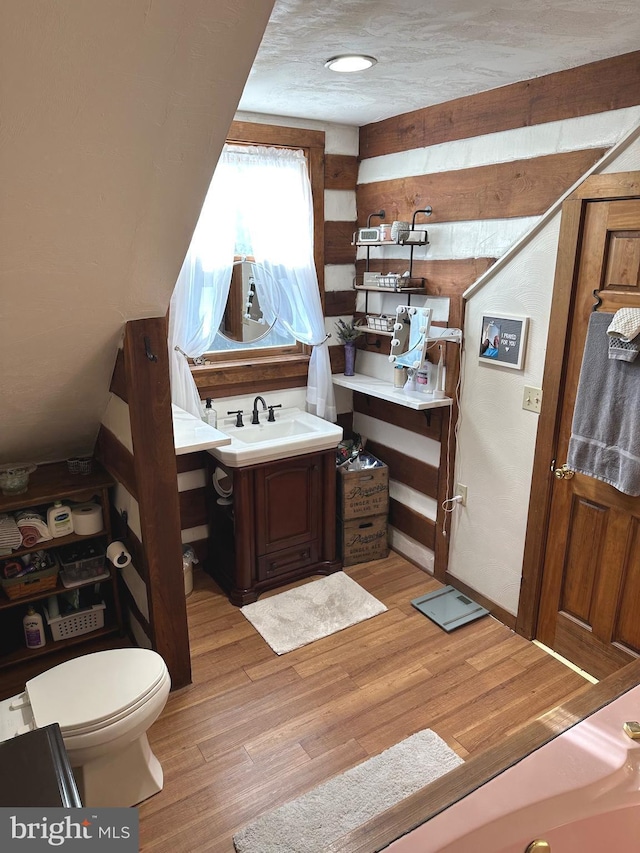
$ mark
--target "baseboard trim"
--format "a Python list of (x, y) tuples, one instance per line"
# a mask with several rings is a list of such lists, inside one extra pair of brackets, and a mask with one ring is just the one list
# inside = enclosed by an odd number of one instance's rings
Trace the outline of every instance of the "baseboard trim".
[(446, 583), (454, 587), (488, 610), (492, 616), (514, 631), (515, 630), (516, 620), (516, 616), (508, 612), (502, 607), (452, 575), (448, 571), (444, 574)]

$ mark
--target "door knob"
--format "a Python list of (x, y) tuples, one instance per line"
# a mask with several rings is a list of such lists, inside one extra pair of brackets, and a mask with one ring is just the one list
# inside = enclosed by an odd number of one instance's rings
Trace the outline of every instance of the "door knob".
[(565, 462), (561, 467), (554, 470), (554, 474), (557, 479), (570, 479), (574, 477), (575, 472), (569, 468)]

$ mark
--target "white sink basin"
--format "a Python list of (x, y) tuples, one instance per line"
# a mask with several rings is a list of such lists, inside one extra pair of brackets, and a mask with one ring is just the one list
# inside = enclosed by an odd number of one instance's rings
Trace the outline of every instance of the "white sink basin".
[(254, 425), (250, 424), (251, 412), (244, 412), (244, 420), (249, 424), (237, 428), (235, 416), (226, 417), (218, 420), (218, 429), (224, 433), (231, 439), (230, 444), (208, 449), (215, 458), (231, 467), (242, 467), (259, 463), (274, 461), (313, 452), (335, 448), (342, 438), (343, 434), (342, 428), (325, 420), (296, 408), (275, 410), (275, 422), (267, 422), (267, 412), (260, 411), (260, 424)]

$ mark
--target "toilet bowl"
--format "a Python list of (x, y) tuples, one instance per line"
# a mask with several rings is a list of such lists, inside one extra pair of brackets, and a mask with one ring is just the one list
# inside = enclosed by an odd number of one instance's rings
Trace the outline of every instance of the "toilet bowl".
[(58, 723), (83, 804), (89, 807), (134, 806), (161, 790), (163, 783), (162, 769), (147, 740), (147, 731), (163, 710), (170, 690), (170, 676), (161, 656), (149, 649), (125, 648), (94, 653), (64, 662), (27, 682), (24, 693), (0, 703), (0, 741), (30, 729)]

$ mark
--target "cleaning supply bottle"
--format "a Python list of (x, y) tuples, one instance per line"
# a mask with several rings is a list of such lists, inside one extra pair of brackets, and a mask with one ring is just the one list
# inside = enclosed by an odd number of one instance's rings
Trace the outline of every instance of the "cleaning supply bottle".
[(51, 534), (54, 538), (65, 536), (74, 532), (74, 525), (70, 507), (64, 504), (60, 501), (55, 501), (54, 505), (47, 510), (47, 525)]
[(46, 643), (43, 620), (39, 613), (35, 611), (34, 607), (30, 605), (23, 620), (26, 647), (33, 649), (43, 647)]
[(216, 410), (212, 408), (211, 404), (212, 402), (212, 398), (206, 398), (205, 408), (204, 413), (204, 420), (211, 426), (215, 428), (217, 427), (217, 414)]

